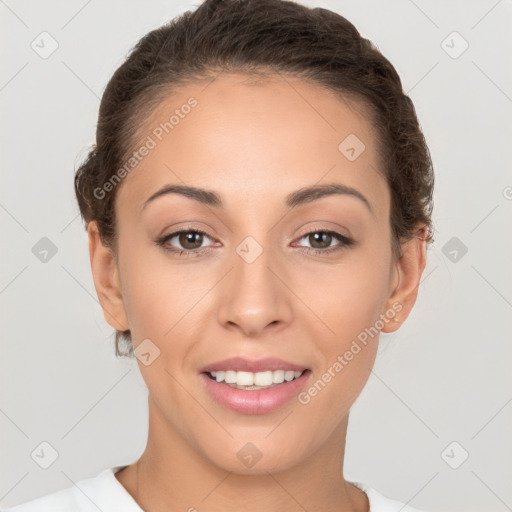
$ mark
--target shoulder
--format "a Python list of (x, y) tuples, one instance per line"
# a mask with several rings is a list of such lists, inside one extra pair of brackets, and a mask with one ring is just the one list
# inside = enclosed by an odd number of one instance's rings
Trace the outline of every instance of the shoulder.
[(126, 512), (142, 512), (140, 508), (114, 475), (119, 470), (125, 466), (118, 466), (106, 469), (96, 476), (80, 480), (72, 486), (17, 505), (13, 507), (1, 510), (1, 512), (97, 512), (101, 510), (105, 512), (110, 512), (122, 510)]
[(369, 512), (425, 512), (407, 505), (402, 502), (391, 499), (379, 492), (375, 489), (362, 482), (350, 481), (350, 483), (361, 489), (367, 494), (369, 503)]
[(67, 510), (71, 512), (81, 510), (78, 506), (72, 487), (37, 498), (33, 499), (7, 509), (1, 509), (1, 512), (48, 512), (52, 511), (57, 512), (63, 512)]

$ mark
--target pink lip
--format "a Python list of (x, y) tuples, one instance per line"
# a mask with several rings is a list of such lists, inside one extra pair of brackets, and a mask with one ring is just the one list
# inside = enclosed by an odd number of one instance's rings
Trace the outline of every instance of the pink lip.
[(295, 364), (276, 358), (265, 358), (257, 360), (252, 360), (241, 357), (234, 357), (209, 364), (199, 370), (202, 373), (223, 370), (247, 371), (255, 373), (268, 370), (272, 371), (282, 369), (284, 370), (301, 371), (309, 368), (302, 365)]
[[(234, 388), (224, 383), (220, 383), (208, 376), (207, 373), (202, 373), (200, 376), (209, 394), (219, 403), (225, 407), (238, 412), (248, 414), (264, 414), (279, 408), (293, 398), (297, 396), (304, 387), (312, 371), (306, 370), (300, 377), (288, 382), (286, 381), (281, 384), (277, 384), (270, 388), (259, 390), (246, 390)], [(280, 369), (285, 369), (281, 365)]]

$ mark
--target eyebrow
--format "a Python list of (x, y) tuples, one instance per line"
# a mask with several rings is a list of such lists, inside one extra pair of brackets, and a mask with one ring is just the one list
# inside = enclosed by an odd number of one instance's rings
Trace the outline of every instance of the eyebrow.
[[(358, 198), (368, 209), (373, 214), (371, 205), (367, 198), (359, 191), (351, 187), (337, 183), (329, 183), (327, 184), (317, 185), (302, 188), (287, 195), (285, 203), (289, 209), (311, 202), (330, 195), (347, 195)], [(169, 184), (163, 186), (149, 197), (144, 203), (142, 209), (159, 197), (169, 194), (179, 194), (199, 202), (199, 203), (216, 208), (224, 208), (224, 204), (219, 194), (213, 191), (192, 186), (179, 185), (175, 184)]]

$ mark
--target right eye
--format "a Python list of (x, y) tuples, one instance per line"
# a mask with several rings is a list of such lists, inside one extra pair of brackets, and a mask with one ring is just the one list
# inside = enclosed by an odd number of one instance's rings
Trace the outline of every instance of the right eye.
[[(201, 230), (194, 228), (195, 229), (184, 228), (162, 237), (155, 242), (165, 250), (174, 253), (179, 253), (179, 257), (185, 253), (187, 256), (203, 252), (209, 248), (201, 247), (201, 246), (205, 238), (211, 239), (207, 233)], [(182, 247), (176, 247), (171, 242), (176, 239), (174, 243), (180, 244)]]

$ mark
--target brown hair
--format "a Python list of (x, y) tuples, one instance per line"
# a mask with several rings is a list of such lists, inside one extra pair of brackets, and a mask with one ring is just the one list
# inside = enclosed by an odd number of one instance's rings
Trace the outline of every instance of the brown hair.
[[(309, 8), (288, 0), (206, 0), (194, 11), (188, 11), (145, 35), (135, 46), (109, 81), (102, 97), (97, 125), (96, 142), (75, 175), (75, 191), (81, 213), (86, 224), (92, 220), (97, 221), (102, 242), (116, 253), (117, 237), (114, 204), (117, 188), (98, 194), (128, 158), (139, 134), (137, 130), (160, 101), (176, 87), (226, 71), (262, 76), (281, 73), (306, 80), (338, 94), (340, 98), (353, 100), (369, 114), (378, 138), (378, 148), (382, 163), (380, 171), (386, 178), (391, 194), (390, 220), (393, 252), (399, 256), (401, 242), (412, 238), (417, 223), (426, 224), (427, 230), (423, 237), (429, 243), (433, 242), (432, 219), (434, 175), (430, 155), (411, 100), (403, 91), (400, 78), (393, 66), (379, 51), (372, 42), (362, 37), (354, 26), (342, 16), (323, 8)], [(116, 356), (134, 356), (130, 331), (116, 331)]]

